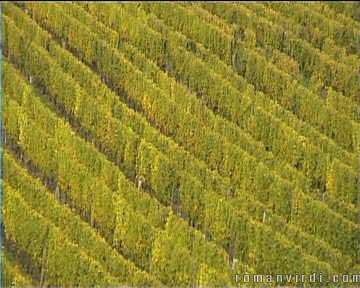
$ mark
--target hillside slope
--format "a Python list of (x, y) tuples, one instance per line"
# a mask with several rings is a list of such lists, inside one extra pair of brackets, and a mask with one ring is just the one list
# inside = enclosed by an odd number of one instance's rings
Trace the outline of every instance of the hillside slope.
[[(275, 282), (275, 274), (322, 274), (324, 279), (331, 279), (332, 275), (350, 275), (348, 282), (341, 285), (356, 286), (356, 275), (360, 273), (360, 139), (359, 57), (360, 21), (353, 9), (360, 9), (357, 3), (215, 2), (7, 2), (2, 5), (4, 29), (3, 42), (3, 115), (4, 147), (3, 151), (4, 286), (69, 286), (226, 287), (239, 285), (300, 286), (295, 278)], [(243, 274), (273, 275), (272, 283), (237, 282)], [(318, 279), (305, 285), (333, 285)]]

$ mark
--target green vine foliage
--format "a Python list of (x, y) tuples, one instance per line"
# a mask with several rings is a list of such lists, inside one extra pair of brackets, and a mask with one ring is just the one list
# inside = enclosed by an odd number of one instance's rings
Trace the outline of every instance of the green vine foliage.
[(358, 157), (360, 138), (357, 91), (355, 36), (359, 29), (349, 4), (314, 3), (314, 9), (306, 3), (177, 3), (51, 3), (17, 2), (4, 4), (4, 145), (4, 177), (5, 285), (76, 286), (197, 286), (228, 287), (234, 284), (235, 275), (247, 273), (286, 274), (322, 272), (324, 276), (358, 270), (359, 245), (358, 202)]

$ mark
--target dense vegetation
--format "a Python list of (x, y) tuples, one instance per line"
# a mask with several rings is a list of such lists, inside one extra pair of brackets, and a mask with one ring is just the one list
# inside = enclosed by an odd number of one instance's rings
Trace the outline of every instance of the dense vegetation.
[(278, 2), (235, 3), (229, 2), (145, 2), (139, 3), (101, 2), (8, 2), (3, 5), (3, 67), (4, 145), (3, 152), (4, 286), (233, 286), (237, 274), (301, 274), (322, 273), (324, 277), (335, 274), (360, 274), (360, 179), (359, 34), (358, 4), (333, 2), (292, 3)]

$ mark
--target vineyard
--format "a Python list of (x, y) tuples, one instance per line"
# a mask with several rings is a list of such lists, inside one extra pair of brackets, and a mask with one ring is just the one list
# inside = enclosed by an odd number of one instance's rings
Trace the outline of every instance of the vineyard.
[[(322, 273), (324, 279), (335, 274), (360, 275), (360, 89), (359, 85), (360, 33), (360, 5), (356, 2), (105, 2), (6, 2), (1, 5), (4, 30), (2, 37), (3, 135), (3, 286), (92, 287), (134, 286), (139, 287), (227, 287), (241, 285), (257, 286), (251, 277), (249, 283), (235, 283), (236, 275), (303, 274)], [(276, 285), (299, 286), (294, 277), (290, 282), (281, 281)], [(354, 277), (341, 285), (356, 287)], [(305, 285), (332, 286), (318, 281)], [(275, 286), (274, 281), (262, 285)]]

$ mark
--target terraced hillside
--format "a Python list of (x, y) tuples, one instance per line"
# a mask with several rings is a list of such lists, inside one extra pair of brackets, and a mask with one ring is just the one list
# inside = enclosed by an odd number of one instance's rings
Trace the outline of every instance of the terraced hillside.
[[(4, 286), (81, 287), (137, 286), (166, 287), (261, 285), (252, 278), (246, 283), (236, 282), (240, 275), (312, 274), (321, 272), (324, 279), (332, 279), (330, 275), (360, 275), (360, 154), (359, 43), (360, 36), (359, 5), (354, 2), (317, 2), (307, 3), (267, 2), (106, 2), (7, 2), (2, 5), (5, 32), (3, 39), (4, 148), (3, 152)], [(300, 286), (295, 277), (276, 283), (275, 278), (268, 285)], [(330, 286), (334, 283), (318, 279), (305, 285)], [(359, 286), (351, 276), (345, 285)]]

